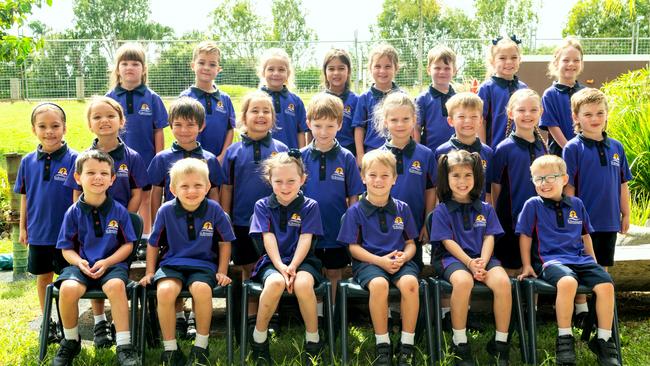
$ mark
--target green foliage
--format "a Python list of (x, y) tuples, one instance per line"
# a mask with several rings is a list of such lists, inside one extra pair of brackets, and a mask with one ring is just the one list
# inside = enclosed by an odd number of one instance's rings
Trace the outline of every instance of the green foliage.
[(304, 7), (301, 0), (274, 0), (272, 4), (273, 26), (269, 35), (268, 40), (274, 42), (275, 46), (284, 48), (290, 57), (294, 65), (298, 65), (311, 55), (314, 46), (312, 41), (316, 41), (318, 38), (314, 30), (306, 24)]
[[(571, 35), (575, 35), (586, 38), (591, 37), (629, 37), (632, 35), (634, 23), (638, 20), (639, 24), (639, 37), (650, 37), (650, 0), (580, 0), (574, 5), (569, 14), (565, 28), (563, 30), (563, 36)], [(586, 50), (586, 53), (594, 53)]]
[(482, 37), (491, 39), (503, 34), (515, 34), (520, 38), (525, 39), (532, 35), (536, 29), (537, 25), (537, 9), (533, 0), (475, 0), (476, 14), (476, 21), (478, 22), (480, 33)]
[[(34, 50), (42, 46), (42, 41), (36, 39), (31, 37), (12, 35), (6, 32), (15, 26), (19, 27), (23, 25), (27, 17), (32, 11), (34, 6), (39, 7), (43, 4), (43, 0), (5, 0), (0, 3), (0, 61), (10, 61), (18, 64), (22, 64), (30, 53)], [(51, 6), (53, 0), (46, 0), (46, 5)]]
[[(225, 0), (212, 13), (213, 21), (209, 29), (215, 40), (219, 42), (223, 54), (228, 55), (235, 59), (251, 60), (253, 63), (258, 54), (260, 49), (264, 48), (263, 44), (260, 42), (268, 38), (269, 28), (261, 17), (254, 13), (253, 5), (250, 0)], [(243, 40), (247, 42), (240, 42)]]
[(321, 83), (320, 79), (321, 75), (321, 69), (317, 67), (310, 67), (308, 68), (300, 68), (296, 70), (296, 86), (301, 90), (321, 90)]
[(192, 53), (195, 43), (185, 42), (173, 42), (161, 51), (160, 56), (157, 61), (149, 65), (149, 86), (160, 95), (177, 95), (182, 91), (194, 83), (194, 74), (190, 68), (190, 64), (192, 60)]

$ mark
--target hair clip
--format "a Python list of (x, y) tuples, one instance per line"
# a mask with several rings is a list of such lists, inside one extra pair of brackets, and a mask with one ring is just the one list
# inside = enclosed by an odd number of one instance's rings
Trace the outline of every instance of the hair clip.
[(299, 149), (292, 148), (288, 150), (287, 154), (291, 157), (298, 159), (301, 159), (302, 155)]
[(511, 40), (518, 45), (522, 43), (521, 39), (517, 38), (515, 34), (512, 34), (510, 37)]
[(498, 42), (504, 38), (501, 36), (499, 36), (497, 37), (493, 39), (492, 38), (492, 43), (493, 45), (497, 45)]

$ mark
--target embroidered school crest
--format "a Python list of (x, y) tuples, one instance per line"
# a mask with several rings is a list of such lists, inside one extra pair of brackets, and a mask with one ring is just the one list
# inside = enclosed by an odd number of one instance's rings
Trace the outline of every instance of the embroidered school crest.
[(484, 215), (480, 214), (478, 215), (477, 215), (474, 223), (474, 227), (485, 227), (486, 225), (486, 219)]
[(349, 105), (345, 105), (344, 108), (344, 114), (348, 115), (349, 117), (351, 114), (351, 106)]
[(481, 160), (483, 168), (483, 169), (487, 169), (487, 161), (483, 159)]
[(332, 180), (343, 181), (345, 181), (344, 171), (342, 167), (337, 167), (332, 174), (331, 177)]
[(152, 115), (152, 111), (150, 107), (147, 103), (142, 103), (142, 104), (139, 111), (138, 112), (139, 115), (147, 116), (151, 116)]
[(67, 179), (68, 173), (67, 169), (65, 167), (61, 167), (55, 175), (54, 178), (54, 180), (60, 181), (64, 181)]
[(410, 169), (409, 167), (409, 172), (413, 174), (422, 175), (422, 171), (421, 164), (418, 160), (414, 160), (411, 164)]
[(225, 109), (222, 101), (220, 99), (218, 102), (217, 100), (216, 106), (216, 110), (220, 112), (225, 112)]
[(115, 220), (110, 220), (107, 226), (105, 233), (108, 234), (116, 234), (118, 230), (119, 226), (118, 222)]
[(121, 163), (116, 173), (117, 176), (120, 177), (128, 177), (129, 175), (129, 171), (128, 167), (125, 163)]
[(614, 153), (612, 157), (611, 164), (613, 166), (620, 166), (620, 157), (618, 153)]
[(285, 113), (292, 115), (292, 116), (295, 115), (295, 105), (293, 103), (289, 103), (287, 106), (286, 110), (285, 108)]
[(402, 230), (404, 229), (404, 225), (403, 220), (400, 216), (396, 216), (394, 220), (393, 227), (394, 230)]
[(199, 236), (204, 237), (212, 237), (213, 235), (213, 226), (211, 222), (209, 221), (207, 221), (203, 223), (202, 228), (199, 234)]
[(299, 227), (301, 226), (301, 218), (299, 214), (297, 213), (293, 213), (291, 216), (290, 220), (288, 222), (288, 226)]
[(577, 224), (581, 225), (582, 223), (582, 221), (578, 216), (575, 210), (571, 210), (569, 213), (568, 222), (570, 224)]

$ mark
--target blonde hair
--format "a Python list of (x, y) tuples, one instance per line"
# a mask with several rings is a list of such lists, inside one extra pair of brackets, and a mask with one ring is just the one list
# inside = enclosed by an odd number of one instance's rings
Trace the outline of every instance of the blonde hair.
[[(567, 37), (554, 49), (553, 54), (553, 60), (548, 63), (547, 76), (558, 79), (559, 69), (558, 64), (560, 60), (559, 59), (563, 51), (568, 48), (575, 48), (579, 52), (580, 56), (580, 62), (582, 66), (584, 56), (582, 45), (577, 38), (571, 37)], [(582, 72), (582, 67), (581, 68), (580, 72)]]
[(294, 80), (294, 75), (295, 73), (289, 56), (285, 50), (278, 48), (270, 48), (265, 51), (260, 58), (260, 62), (258, 66), (258, 76), (260, 80), (259, 87), (264, 86), (266, 82), (264, 75), (265, 70), (270, 60), (278, 60), (282, 61), (285, 65), (287, 69), (287, 78), (286, 85), (288, 89), (292, 89), (295, 87)]
[(342, 123), (343, 115), (343, 103), (340, 98), (330, 94), (324, 93), (316, 93), (313, 97), (307, 107), (306, 116), (307, 116), (307, 120), (312, 121), (320, 119), (332, 119), (336, 120), (339, 127)]
[(495, 72), (493, 65), (496, 56), (500, 50), (511, 48), (515, 48), (519, 56), (519, 62), (521, 62), (522, 53), (522, 49), (519, 43), (516, 42), (508, 36), (503, 37), (499, 37), (497, 42), (493, 42), (489, 45), (487, 54), (486, 65), (486, 80), (496, 73)]
[(299, 151), (294, 149), (291, 151), (295, 150), (298, 157), (293, 156), (286, 152), (282, 152), (272, 155), (262, 162), (262, 176), (267, 182), (271, 183), (272, 174), (272, 170), (278, 168), (289, 165), (296, 165), (298, 173), (300, 177), (306, 176), (305, 169), (302, 159), (301, 159)]
[(456, 53), (450, 48), (446, 46), (442, 45), (438, 45), (430, 50), (427, 55), (428, 60), (427, 69), (429, 69), (434, 62), (442, 61), (446, 65), (453, 65), (453, 68), (456, 69)]
[(390, 134), (385, 123), (387, 114), (396, 108), (401, 107), (409, 107), (413, 114), (413, 119), (414, 127), (417, 123), (417, 114), (418, 112), (417, 107), (411, 98), (405, 93), (400, 91), (396, 91), (388, 94), (375, 108), (373, 115), (373, 127), (381, 136), (388, 137)]
[(204, 181), (208, 187), (210, 186), (209, 175), (209, 169), (206, 162), (195, 158), (185, 158), (180, 160), (179, 160), (172, 165), (169, 171), (170, 181), (170, 187), (176, 188), (176, 185), (180, 179), (185, 176), (192, 174), (198, 174)]
[[(506, 108), (509, 115), (512, 112), (517, 102), (527, 99), (533, 99), (538, 105), (540, 109), (540, 116), (542, 112), (542, 104), (540, 96), (534, 90), (530, 89), (519, 89), (513, 93), (509, 100)], [(539, 128), (539, 119), (534, 127), (534, 134), (537, 138), (541, 140), (543, 144), (546, 151), (548, 151), (547, 143), (542, 134)], [(507, 138), (510, 133), (513, 129), (514, 122), (509, 116), (505, 132), (505, 138)]]
[(454, 95), (444, 104), (448, 112), (448, 116), (451, 117), (456, 109), (460, 109), (477, 110), (482, 114), (483, 110), (483, 103), (482, 99), (475, 94), (471, 92), (463, 92)]
[(565, 176), (567, 173), (567, 166), (564, 160), (556, 155), (551, 154), (547, 154), (541, 156), (534, 160), (530, 167), (531, 176), (534, 176), (534, 172), (544, 168), (553, 168)]
[(323, 85), (326, 89), (330, 89), (330, 85), (326, 75), (327, 66), (332, 60), (337, 59), (342, 63), (348, 68), (348, 75), (345, 86), (346, 89), (349, 89), (351, 83), (352, 65), (351, 58), (347, 51), (340, 49), (333, 48), (327, 52), (324, 58), (322, 69), (322, 81)]
[(389, 151), (385, 150), (376, 149), (369, 152), (364, 155), (362, 159), (361, 170), (361, 175), (364, 176), (367, 171), (373, 164), (378, 163), (390, 168), (392, 172), (394, 177), (397, 176), (396, 159), (393, 153)]
[(120, 46), (116, 52), (115, 59), (115, 64), (110, 76), (110, 89), (113, 89), (121, 84), (119, 72), (119, 64), (124, 61), (136, 61), (141, 63), (143, 67), (143, 70), (141, 78), (141, 84), (147, 84), (147, 76), (148, 72), (147, 68), (145, 52), (141, 44), (128, 42)]
[(208, 41), (203, 41), (196, 45), (193, 50), (192, 61), (195, 61), (201, 53), (210, 54), (217, 54), (217, 61), (220, 62), (221, 55), (221, 51), (217, 45), (217, 43), (213, 41), (207, 40)]
[(110, 97), (102, 96), (93, 96), (90, 101), (86, 109), (86, 118), (89, 125), (91, 121), (91, 115), (93, 107), (98, 104), (103, 103), (108, 105), (119, 114), (120, 121), (125, 122), (125, 117), (124, 112), (121, 105), (116, 101)]
[[(598, 89), (592, 88), (583, 88), (574, 94), (571, 98), (571, 110), (573, 114), (577, 116), (579, 112), (581, 107), (588, 104), (603, 104), (606, 112), (608, 109), (607, 98), (605, 94)], [(575, 119), (573, 124), (575, 133), (578, 133), (582, 131), (580, 124)]]
[(275, 127), (276, 120), (276, 116), (272, 98), (265, 92), (260, 90), (256, 90), (245, 95), (242, 100), (240, 110), (240, 118), (237, 127), (243, 132), (247, 132), (246, 121), (246, 114), (250, 106), (253, 101), (261, 100), (267, 103), (271, 111), (272, 119), (272, 128)]
[(372, 73), (372, 67), (379, 58), (386, 57), (391, 61), (395, 68), (395, 73), (397, 73), (400, 67), (398, 51), (391, 45), (387, 44), (379, 44), (372, 49), (369, 54), (368, 59), (368, 68)]

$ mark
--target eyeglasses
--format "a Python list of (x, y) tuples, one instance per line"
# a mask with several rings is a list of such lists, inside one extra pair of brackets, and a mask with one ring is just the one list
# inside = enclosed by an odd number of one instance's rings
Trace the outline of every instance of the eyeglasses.
[(561, 177), (565, 175), (563, 174), (553, 174), (549, 175), (541, 176), (536, 176), (532, 177), (532, 181), (535, 186), (540, 186), (545, 182), (551, 184), (555, 183), (559, 177)]

